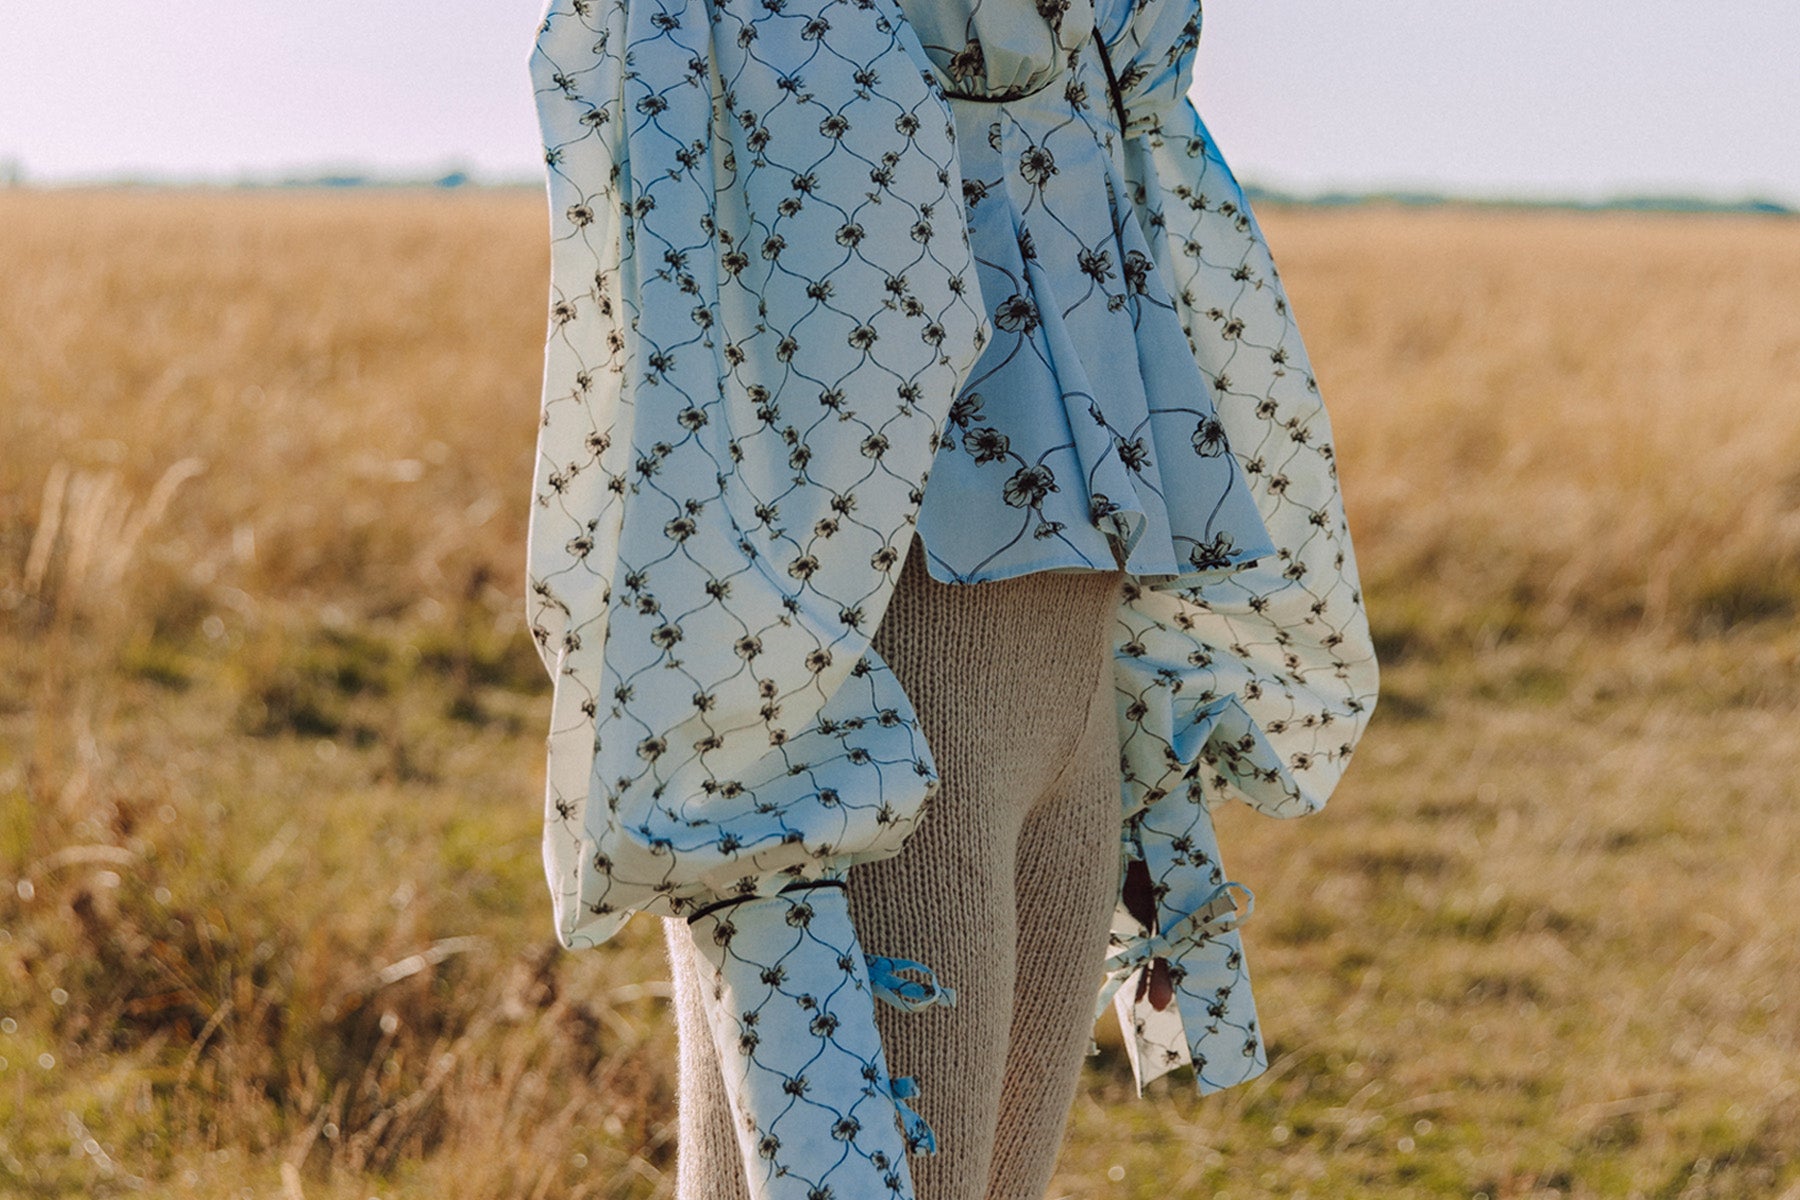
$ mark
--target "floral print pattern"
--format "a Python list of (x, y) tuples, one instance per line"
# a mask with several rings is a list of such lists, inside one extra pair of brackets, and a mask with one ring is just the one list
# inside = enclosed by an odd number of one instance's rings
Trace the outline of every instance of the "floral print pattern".
[(949, 110), (897, 10), (869, 0), (806, 0), (774, 7), (745, 0), (556, 0), (543, 22), (533, 60), (553, 211), (551, 320), (529, 551), (529, 623), (554, 684), (544, 856), (561, 939), (569, 946), (601, 943), (636, 910), (679, 916), (721, 896), (764, 895), (842, 864), (897, 851), (936, 778), (907, 700), (870, 646), (912, 531), (909, 521), (950, 403), (987, 332), (976, 306)]
[[(1266, 240), (1186, 94), (1201, 19), (1193, 0), (979, 0), (973, 8), (940, 0), (552, 0), (532, 58), (552, 202), (552, 296), (528, 558), (528, 618), (553, 686), (543, 853), (560, 939), (570, 948), (603, 943), (637, 910), (710, 922), (722, 903), (774, 909), (784, 889), (840, 881), (849, 865), (897, 853), (937, 782), (914, 711), (871, 644), (915, 531), (939, 577), (971, 581), (1032, 570), (1125, 564), (1130, 576), (1115, 629), (1125, 879), (1105, 984), (1126, 1023), (1139, 1084), (1190, 1061), (1203, 1091), (1248, 1079), (1266, 1064), (1237, 928), (1244, 890), (1221, 867), (1210, 808), (1234, 798), (1281, 817), (1319, 809), (1342, 773), (1374, 705), (1376, 674), (1325, 412)], [(886, 1148), (880, 1178), (830, 1183), (841, 1194), (908, 1194)], [(859, 1016), (826, 1032), (868, 1060)], [(842, 947), (832, 970), (861, 988), (856, 951)], [(787, 1144), (831, 1146), (829, 1124)], [(897, 1128), (919, 1149), (891, 1080)], [(765, 1102), (745, 1099), (742, 1119), (766, 1122)]]
[(816, 1200), (820, 1197), (904, 1197), (913, 1194), (906, 1153), (934, 1151), (933, 1132), (908, 1103), (918, 1092), (916, 1080), (891, 1078), (872, 1010), (875, 998), (908, 1010), (954, 1001), (953, 991), (902, 977), (893, 970), (918, 966), (863, 954), (842, 888), (827, 882), (793, 887), (782, 893), (697, 911), (688, 921), (698, 959), (710, 985), (701, 998), (718, 1055), (751, 1192), (769, 1200)]
[[(1060, 20), (1078, 19), (1088, 35), (1039, 52), (1036, 71), (1053, 82), (1000, 104), (994, 89), (950, 90), (976, 272), (994, 334), (953, 407), (918, 517), (931, 574), (942, 582), (973, 583), (1051, 569), (1123, 569), (1154, 587), (1192, 586), (1273, 552), (1240, 468), (1228, 452), (1208, 382), (1189, 353), (1177, 304), (1154, 267), (1149, 238), (1129, 200), (1122, 140), (1101, 47), (1091, 36), (1095, 13), (1085, 2), (1060, 9)], [(941, 3), (902, 3), (912, 24), (934, 27), (948, 19)], [(992, 17), (994, 0), (969, 18)]]
[(1128, 880), (1141, 878), (1140, 903), (1128, 885), (1115, 922), (1114, 952), (1128, 960), (1160, 940), (1171, 941), (1169, 956), (1152, 955), (1114, 995), (1140, 1084), (1191, 1062), (1202, 1092), (1251, 1079), (1268, 1066), (1235, 919), (1195, 921), (1196, 913), (1237, 906), (1220, 858), (1210, 809), (1237, 799), (1268, 815), (1291, 818), (1320, 810), (1344, 772), (1375, 707), (1378, 674), (1340, 489), (1329, 417), (1268, 244), (1241, 189), (1187, 95), (1201, 25), (1200, 7), (1175, 0), (1105, 0), (1096, 17), (1118, 75), (1127, 122), (1125, 161), (1130, 198), (1149, 240), (1155, 268), (1174, 297), (1197, 363), (1213, 385), (1219, 424), (1195, 430), (1197, 439), (1225, 443), (1242, 467), (1275, 552), (1240, 570), (1196, 587), (1164, 591), (1129, 582), (1118, 612), (1115, 645)]

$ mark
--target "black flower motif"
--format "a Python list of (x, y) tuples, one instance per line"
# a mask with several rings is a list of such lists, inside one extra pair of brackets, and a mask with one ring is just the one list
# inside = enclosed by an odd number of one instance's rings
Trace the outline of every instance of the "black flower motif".
[(975, 463), (986, 463), (1000, 460), (1006, 457), (1009, 449), (1009, 440), (1006, 435), (990, 427), (983, 426), (970, 429), (963, 437), (963, 447), (974, 456)]
[(1032, 146), (1020, 156), (1019, 170), (1024, 179), (1035, 187), (1043, 187), (1058, 171), (1054, 156), (1048, 149), (1042, 146)]
[(978, 40), (971, 38), (952, 56), (947, 66), (948, 73), (954, 81), (960, 82), (979, 77), (985, 72), (985, 57), (983, 47)]
[(1228, 533), (1220, 532), (1209, 542), (1196, 544), (1189, 553), (1189, 561), (1196, 570), (1215, 570), (1230, 566), (1236, 555), (1236, 547)]
[(1149, 281), (1154, 272), (1154, 265), (1150, 259), (1140, 251), (1130, 250), (1125, 254), (1123, 262), (1123, 274), (1129, 290), (1137, 294), (1145, 294), (1148, 290)]
[(979, 392), (965, 392), (953, 402), (948, 415), (948, 422), (966, 430), (971, 423), (979, 414), (983, 404), (983, 398)]
[(1191, 439), (1196, 454), (1207, 457), (1215, 457), (1225, 454), (1229, 448), (1224, 425), (1215, 417), (1209, 416), (1204, 418), (1197, 424)]
[(996, 327), (1008, 332), (1030, 334), (1038, 327), (1038, 314), (1036, 305), (1028, 296), (1015, 293), (1001, 302), (994, 310), (993, 322)]
[(1081, 272), (1099, 283), (1103, 283), (1115, 274), (1110, 250), (1103, 248), (1097, 249), (1082, 249), (1077, 256), (1077, 265)]
[(1004, 485), (1003, 499), (1006, 504), (1015, 507), (1034, 507), (1041, 504), (1049, 494), (1060, 490), (1050, 469), (1041, 465), (1021, 467)]

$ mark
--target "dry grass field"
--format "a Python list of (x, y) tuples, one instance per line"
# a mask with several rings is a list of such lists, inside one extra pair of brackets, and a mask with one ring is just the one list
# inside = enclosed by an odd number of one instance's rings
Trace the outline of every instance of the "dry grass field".
[[(672, 1031), (654, 922), (582, 955), (555, 950), (536, 843), (547, 683), (522, 628), (522, 569), (547, 261), (542, 198), (534, 193), (314, 193), (0, 192), (0, 1196), (314, 1199), (668, 1198), (673, 1182)], [(1351, 518), (1384, 662), (1384, 697), (1359, 759), (1328, 811), (1295, 824), (1227, 813), (1229, 865), (1260, 897), (1246, 934), (1274, 1066), (1258, 1081), (1202, 1101), (1179, 1075), (1136, 1097), (1115, 1038), (1090, 1062), (1053, 1195), (1088, 1200), (1404, 1197), (1800, 1197), (1800, 222), (1763, 218), (1273, 208), (1264, 214), (1334, 415)]]

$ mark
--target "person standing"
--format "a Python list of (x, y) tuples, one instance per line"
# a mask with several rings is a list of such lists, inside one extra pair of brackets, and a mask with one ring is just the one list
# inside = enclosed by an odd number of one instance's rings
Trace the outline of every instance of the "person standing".
[(554, 682), (544, 857), (564, 946), (603, 943), (637, 910), (664, 916), (682, 1042), (678, 1190), (683, 1197), (1040, 1197), (1052, 1173), (1097, 1001), (1118, 1006), (1138, 1083), (1188, 1064), (1205, 1092), (1250, 1079), (1267, 1065), (1237, 927), (1251, 898), (1221, 867), (1210, 807), (1235, 797), (1277, 817), (1317, 811), (1342, 773), (1374, 705), (1377, 679), (1324, 408), (1264, 237), (1186, 93), (1201, 21), (1193, 0), (938, 3), (555, 0), (533, 54), (553, 210), (552, 312), (528, 570), (531, 625)]

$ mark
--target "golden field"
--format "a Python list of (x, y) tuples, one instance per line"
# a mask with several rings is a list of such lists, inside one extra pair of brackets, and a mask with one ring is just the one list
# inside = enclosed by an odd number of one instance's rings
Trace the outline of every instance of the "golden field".
[[(556, 950), (536, 844), (547, 683), (523, 629), (522, 573), (547, 268), (545, 208), (538, 193), (11, 192), (0, 202), (0, 1196), (278, 1197), (282, 1200), (672, 1196), (674, 1143), (673, 1032), (654, 922), (595, 952)], [(1272, 207), (1263, 213), (1331, 409), (1369, 608), (1384, 660), (1383, 700), (1353, 770), (1325, 813), (1290, 824), (1225, 813), (1229, 866), (1260, 898), (1245, 934), (1273, 1066), (1260, 1080), (1201, 1101), (1181, 1074), (1136, 1097), (1115, 1038), (1089, 1064), (1053, 1196), (1098, 1200), (1285, 1197), (1800, 1197), (1800, 222), (1748, 217)]]

